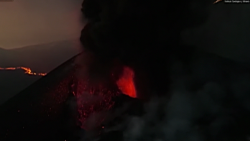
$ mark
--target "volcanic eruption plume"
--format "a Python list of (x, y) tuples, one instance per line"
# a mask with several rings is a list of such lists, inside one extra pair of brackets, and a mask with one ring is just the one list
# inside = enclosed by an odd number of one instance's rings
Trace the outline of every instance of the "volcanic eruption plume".
[(9, 71), (19, 70), (23, 70), (25, 74), (39, 76), (44, 76), (48, 73), (42, 73), (34, 72), (30, 69), (32, 68), (22, 67), (8, 67), (4, 68), (0, 67), (0, 70)]
[[(151, 1), (133, 0), (102, 1), (96, 0), (84, 0), (82, 10), (85, 17), (89, 22), (82, 31), (80, 40), (87, 51), (91, 52), (94, 56), (92, 62), (86, 65), (86, 58), (82, 59), (82, 64), (86, 66), (81, 73), (94, 76), (95, 80), (101, 79), (102, 84), (110, 83), (108, 79), (104, 81), (107, 76), (112, 73), (112, 68), (116, 65), (113, 60), (117, 60), (123, 66), (127, 66), (123, 69), (119, 70), (119, 76), (114, 83), (118, 90), (130, 97), (130, 101), (137, 100), (142, 102), (143, 108), (133, 113), (144, 113), (140, 115), (127, 114), (137, 106), (130, 106), (127, 101), (124, 105), (128, 105), (125, 110), (122, 108), (118, 108), (111, 113), (118, 116), (119, 122), (114, 124), (113, 121), (104, 126), (104, 140), (114, 140), (135, 141), (142, 140), (147, 141), (205, 141), (218, 141), (222, 140), (237, 141), (245, 141), (250, 135), (250, 125), (248, 120), (250, 117), (249, 94), (250, 74), (248, 70), (236, 63), (206, 52), (200, 50), (195, 47), (183, 44), (181, 37), (182, 32), (189, 28), (197, 27), (205, 23), (209, 15), (209, 7), (213, 5), (210, 0), (201, 1), (195, 0), (166, 1), (160, 0)], [(92, 115), (98, 115), (94, 117), (100, 118), (99, 115), (106, 116), (108, 108), (102, 107), (98, 112)], [(102, 91), (101, 95), (108, 96), (110, 93)], [(120, 139), (114, 136), (121, 133)], [(105, 101), (101, 96), (98, 101)], [(115, 101), (110, 100), (111, 106)], [(126, 111), (127, 113), (123, 113), (120, 111)], [(109, 133), (111, 137), (107, 139)], [(119, 110), (119, 114), (115, 113)]]

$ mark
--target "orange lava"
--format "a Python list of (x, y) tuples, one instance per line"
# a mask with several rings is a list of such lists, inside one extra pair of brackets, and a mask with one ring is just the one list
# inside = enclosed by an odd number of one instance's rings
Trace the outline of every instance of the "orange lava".
[(134, 82), (134, 72), (131, 68), (127, 67), (124, 67), (122, 76), (119, 79), (116, 83), (118, 87), (122, 92), (122, 93), (127, 95), (133, 98), (136, 98), (137, 97), (136, 90)]
[(44, 76), (48, 73), (41, 73), (31, 72), (33, 71), (29, 68), (25, 67), (13, 67), (1, 68), (0, 66), (0, 70), (24, 70), (24, 73), (30, 75)]

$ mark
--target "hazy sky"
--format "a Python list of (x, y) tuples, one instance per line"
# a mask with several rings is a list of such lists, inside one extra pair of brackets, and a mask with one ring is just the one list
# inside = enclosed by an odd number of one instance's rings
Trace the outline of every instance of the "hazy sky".
[(83, 0), (13, 0), (13, 2), (0, 2), (0, 47), (8, 49), (30, 45), (51, 42), (70, 39), (79, 38), (82, 26), (80, 18), (81, 18), (80, 13), (81, 4)]

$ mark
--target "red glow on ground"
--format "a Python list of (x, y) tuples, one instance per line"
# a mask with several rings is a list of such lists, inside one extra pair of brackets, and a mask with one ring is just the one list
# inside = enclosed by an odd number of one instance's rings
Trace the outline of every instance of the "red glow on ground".
[(89, 80), (78, 78), (77, 83), (76, 99), (77, 103), (78, 118), (78, 122), (83, 129), (87, 130), (91, 130), (92, 128), (100, 126), (107, 117), (108, 116), (107, 114), (110, 109), (114, 106), (115, 102), (112, 98), (116, 97), (122, 93), (134, 98), (136, 98), (136, 90), (134, 82), (134, 72), (131, 68), (127, 67), (123, 67), (123, 72), (121, 76), (116, 83), (116, 84), (119, 89), (107, 86), (106, 84), (91, 85), (88, 81)]
[(109, 89), (102, 87), (104, 86), (89, 86), (88, 82), (84, 80), (78, 80), (78, 89), (76, 94), (77, 100), (77, 108), (79, 115), (78, 120), (81, 125), (80, 125), (83, 129), (87, 130), (91, 130), (91, 128), (98, 126), (105, 120), (106, 116), (105, 112), (109, 111), (113, 106), (115, 102), (111, 99), (116, 96), (119, 95), (119, 92), (115, 90), (107, 90)]
[(124, 67), (122, 76), (119, 79), (116, 83), (118, 87), (122, 92), (122, 93), (127, 95), (133, 98), (136, 98), (137, 97), (136, 90), (134, 82), (134, 72), (131, 68), (127, 67)]

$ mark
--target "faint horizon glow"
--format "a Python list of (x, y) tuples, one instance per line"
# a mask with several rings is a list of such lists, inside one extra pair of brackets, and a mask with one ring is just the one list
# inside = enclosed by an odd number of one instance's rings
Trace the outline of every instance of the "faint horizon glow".
[(30, 45), (46, 43), (64, 40), (76, 39), (80, 36), (80, 32), (83, 26), (83, 23), (81, 23), (81, 6), (82, 0), (42, 0), (44, 1), (36, 0), (17, 0), (10, 2), (0, 0), (0, 48), (11, 49)]

